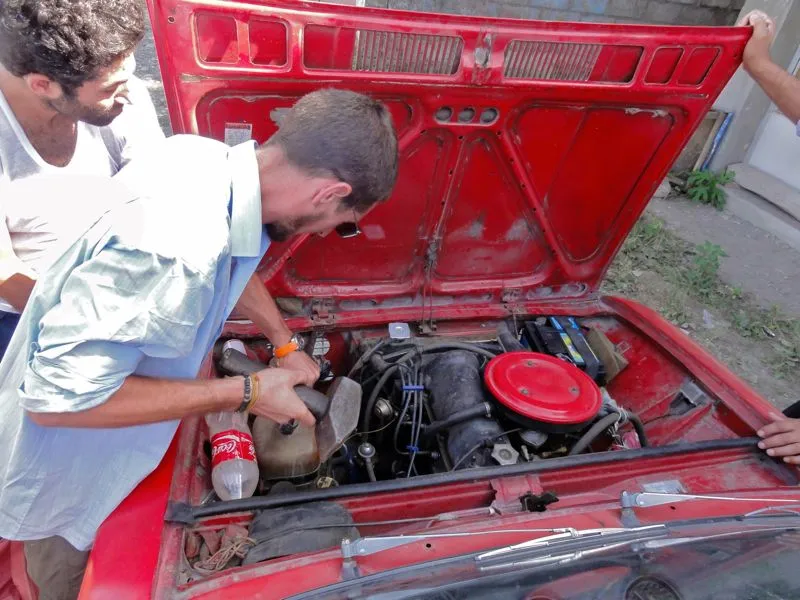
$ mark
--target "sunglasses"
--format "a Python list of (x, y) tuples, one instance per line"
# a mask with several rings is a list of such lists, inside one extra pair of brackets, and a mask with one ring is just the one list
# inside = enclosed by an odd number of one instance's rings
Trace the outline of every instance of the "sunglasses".
[(347, 222), (336, 226), (335, 230), (338, 236), (344, 239), (354, 238), (362, 233), (358, 225), (355, 210), (353, 210), (353, 215), (354, 219), (353, 222)]

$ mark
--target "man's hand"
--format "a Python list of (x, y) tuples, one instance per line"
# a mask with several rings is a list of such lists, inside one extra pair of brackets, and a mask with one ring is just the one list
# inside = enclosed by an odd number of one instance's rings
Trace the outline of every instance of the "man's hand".
[(298, 371), (279, 368), (268, 368), (253, 375), (259, 379), (259, 397), (250, 411), (253, 414), (267, 418), (281, 424), (286, 423), (294, 419), (305, 425), (312, 427), (316, 422), (314, 417), (294, 390), (294, 386), (306, 383), (306, 379), (303, 374)]
[(304, 378), (300, 381), (309, 386), (313, 386), (320, 377), (320, 369), (318, 364), (306, 353), (299, 351), (295, 351), (276, 361), (279, 367), (300, 373)]
[(746, 70), (751, 71), (752, 68), (764, 62), (771, 62), (770, 49), (775, 37), (776, 29), (774, 21), (765, 13), (756, 9), (747, 14), (739, 21), (737, 25), (742, 26), (753, 26), (753, 32), (752, 36), (745, 48), (743, 56), (743, 63)]
[(781, 457), (785, 463), (800, 465), (800, 419), (791, 419), (779, 414), (771, 414), (774, 422), (761, 428), (756, 434), (763, 439), (758, 443), (759, 448), (766, 450), (768, 455), (774, 457)]

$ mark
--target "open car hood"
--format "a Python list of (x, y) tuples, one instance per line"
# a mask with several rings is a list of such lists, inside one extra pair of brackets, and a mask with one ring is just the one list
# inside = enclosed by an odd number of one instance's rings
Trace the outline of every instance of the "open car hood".
[(596, 290), (608, 266), (660, 182), (739, 63), (750, 28), (696, 28), (560, 23), (449, 16), (288, 1), (148, 0), (174, 132), (197, 133), (234, 143), (251, 137), (262, 143), (275, 132), (282, 112), (304, 94), (320, 87), (345, 87), (380, 98), (390, 107), (400, 139), (401, 163), (398, 182), (391, 200), (373, 210), (361, 224), (365, 235), (352, 239), (304, 237), (272, 245), (260, 271), (275, 296), (329, 301), (331, 311), (442, 305), (452, 307), (584, 297)]

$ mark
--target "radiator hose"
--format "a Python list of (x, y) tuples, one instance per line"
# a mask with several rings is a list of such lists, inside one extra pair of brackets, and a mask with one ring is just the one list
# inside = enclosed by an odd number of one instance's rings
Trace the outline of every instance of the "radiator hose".
[(569, 452), (569, 456), (577, 455), (582, 453), (608, 429), (626, 417), (633, 426), (639, 438), (640, 443), (642, 447), (647, 447), (649, 443), (642, 423), (638, 416), (630, 412), (626, 411), (625, 416), (617, 412), (612, 412), (603, 417), (599, 420), (583, 434)]

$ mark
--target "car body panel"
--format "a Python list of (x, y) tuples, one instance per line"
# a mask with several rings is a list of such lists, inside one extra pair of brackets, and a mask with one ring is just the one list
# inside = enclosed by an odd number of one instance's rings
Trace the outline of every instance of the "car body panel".
[[(361, 240), (303, 237), (272, 246), (259, 271), (272, 294), (286, 302), (290, 329), (370, 327), (393, 321), (455, 322), (530, 314), (558, 314), (615, 319), (639, 337), (630, 342), (657, 347), (660, 358), (638, 366), (642, 385), (671, 391), (688, 372), (722, 407), (721, 421), (706, 420), (706, 413), (662, 426), (660, 437), (677, 442), (747, 436), (768, 420), (772, 406), (700, 346), (648, 308), (623, 298), (600, 298), (597, 288), (606, 270), (663, 177), (739, 63), (749, 28), (681, 28), (540, 22), (448, 16), (288, 1), (148, 0), (174, 132), (203, 134), (233, 143), (249, 136), (263, 143), (276, 129), (281, 113), (301, 95), (321, 87), (342, 87), (372, 94), (389, 105), (400, 137), (400, 176), (395, 195), (364, 218)], [(619, 492), (649, 483), (678, 479), (693, 493), (734, 490), (757, 497), (759, 489), (789, 497), (797, 480), (795, 470), (768, 462), (748, 447), (617, 462), (614, 456), (605, 468), (576, 466), (539, 474), (445, 485), (405, 493), (356, 496), (342, 500), (358, 521), (387, 519), (398, 513), (423, 516), (449, 510), (472, 515), (449, 529), (620, 525)], [(169, 501), (195, 502), (199, 420), (186, 419), (158, 470), (141, 483), (99, 529), (81, 599), (281, 597), (340, 580), (342, 560), (338, 550), (287, 558), (220, 575), (182, 592), (175, 587), (184, 528), (162, 522)], [(469, 542), (416, 543), (365, 558), (360, 565), (364, 573), (524, 539), (520, 534), (497, 534)], [(557, 489), (561, 500), (553, 511), (540, 515), (517, 515), (489, 524), (481, 507), (517, 503), (520, 493)], [(733, 513), (743, 507), (701, 502), (649, 510), (644, 520)], [(231, 321), (225, 335), (257, 335), (251, 324)], [(499, 114), (495, 121), (481, 124), (479, 116), (492, 108)], [(647, 407), (656, 415), (667, 395)], [(746, 509), (766, 506), (755, 499)], [(210, 362), (199, 376), (211, 376)]]

